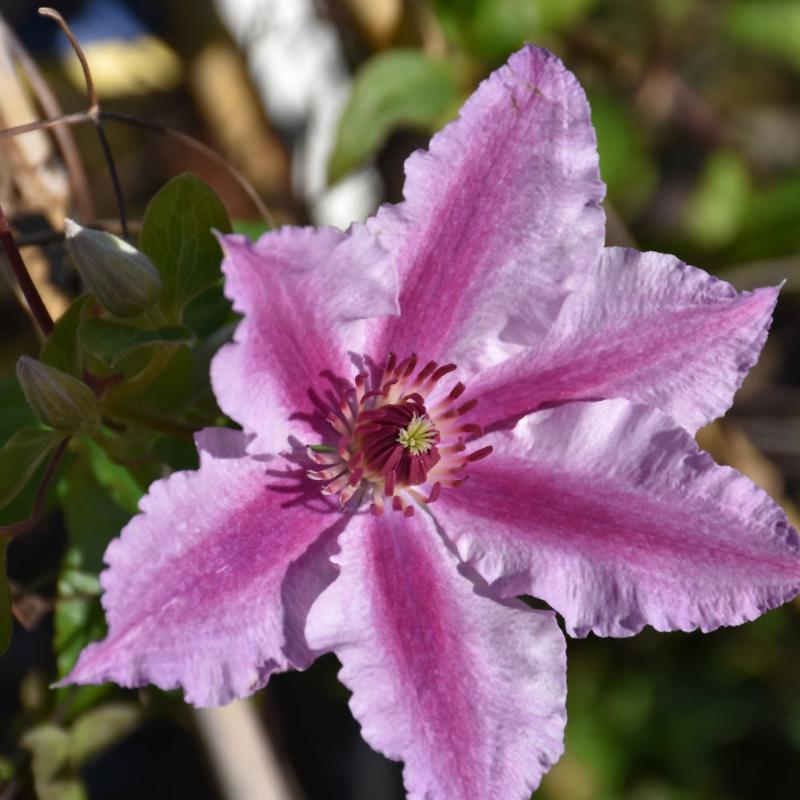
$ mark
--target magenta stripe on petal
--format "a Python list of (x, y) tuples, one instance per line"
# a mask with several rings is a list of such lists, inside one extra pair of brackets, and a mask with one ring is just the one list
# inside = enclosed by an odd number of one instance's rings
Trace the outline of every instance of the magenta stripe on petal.
[(493, 456), (470, 469), (470, 481), (457, 491), (443, 494), (432, 509), (463, 557), (503, 594), (531, 594), (544, 599), (564, 616), (572, 634), (631, 635), (648, 623), (660, 630), (709, 630), (750, 620), (800, 593), (800, 542), (779, 506), (752, 482), (699, 451), (691, 436), (660, 412), (619, 399), (593, 403), (572, 403), (525, 417), (514, 430), (486, 437), (496, 447)]
[(514, 601), (503, 603), (478, 593), (467, 578), (459, 574), (454, 556), (445, 548), (427, 514), (407, 518), (392, 514), (355, 519), (341, 540), (340, 575), (311, 608), (307, 629), (308, 640), (315, 648), (333, 650), (342, 662), (341, 679), (353, 692), (351, 707), (367, 742), (388, 756), (405, 762), (404, 778), (410, 798), (446, 800), (524, 800), (536, 786), (542, 775), (560, 755), (565, 717), (565, 643), (551, 613), (534, 611)]
[(333, 392), (337, 399), (342, 380), (350, 382), (355, 371), (350, 354), (365, 351), (364, 318), (397, 313), (396, 277), (385, 251), (363, 226), (355, 226), (346, 233), (330, 228), (321, 229), (285, 227), (265, 235), (254, 246), (241, 236), (223, 236), (225, 289), (236, 310), (246, 315), (236, 331), (235, 342), (222, 348), (212, 363), (211, 377), (214, 391), (223, 411), (258, 437), (255, 447), (261, 451), (276, 452), (286, 449), (288, 436), (295, 434), (302, 442), (315, 441), (314, 431), (325, 430), (326, 392)]
[(341, 528), (347, 518), (321, 505), (316, 509), (287, 503), (273, 461), (262, 461), (243, 455), (246, 439), (240, 432), (205, 432), (199, 442), (211, 452), (203, 452), (200, 471), (177, 473), (153, 484), (141, 504), (142, 513), (134, 518), (106, 552), (107, 570), (101, 575), (109, 634), (104, 641), (88, 646), (65, 683), (89, 684), (113, 681), (127, 688), (152, 683), (164, 689), (183, 687), (187, 701), (199, 706), (218, 705), (249, 694), (262, 686), (273, 671), (307, 665), (312, 657), (303, 637), (306, 610), (335, 574), (328, 558), (334, 526)]
[(765, 341), (778, 291), (774, 287), (739, 294), (728, 284), (666, 255), (610, 247), (583, 287), (569, 297), (546, 340), (482, 374), (469, 388), (481, 399), (472, 420), (488, 428), (512, 424), (523, 415), (539, 408), (571, 400), (588, 400), (623, 397), (662, 409), (691, 432), (724, 413), (751, 367), (755, 364)]
[(527, 45), (482, 83), (462, 108), (459, 118), (433, 137), (428, 150), (415, 153), (406, 164), (405, 202), (397, 207), (385, 207), (368, 224), (395, 257), (400, 272), (402, 321), (390, 320), (374, 352), (381, 358), (386, 349), (404, 353), (418, 352), (426, 358), (456, 360), (465, 371), (495, 363), (502, 355), (538, 340), (554, 319), (573, 275), (588, 272), (599, 257), (604, 243), (604, 215), (600, 205), (605, 190), (599, 175), (595, 136), (585, 95), (575, 79), (553, 54)]

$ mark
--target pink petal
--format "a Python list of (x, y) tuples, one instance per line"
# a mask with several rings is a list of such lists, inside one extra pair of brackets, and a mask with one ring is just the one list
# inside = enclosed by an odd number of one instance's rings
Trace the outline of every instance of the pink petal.
[(365, 351), (363, 319), (367, 317), (397, 313), (396, 276), (384, 250), (363, 226), (354, 226), (347, 234), (332, 228), (317, 229), (285, 227), (265, 235), (254, 246), (241, 236), (221, 237), (225, 253), (226, 294), (233, 300), (234, 308), (246, 316), (237, 329), (234, 343), (223, 347), (211, 366), (213, 388), (222, 410), (248, 430), (259, 434), (255, 449), (275, 453), (285, 448), (290, 434), (314, 441), (313, 429), (324, 427), (318, 399), (334, 388), (338, 398), (338, 379), (351, 380), (355, 372), (350, 353)]
[(324, 506), (287, 505), (287, 494), (281, 492), (274, 462), (258, 460), (243, 454), (247, 439), (240, 432), (224, 431), (200, 436), (201, 470), (177, 473), (153, 484), (141, 504), (141, 510), (106, 551), (107, 570), (101, 575), (109, 634), (104, 641), (88, 646), (65, 683), (91, 684), (111, 681), (129, 687), (153, 683), (164, 689), (183, 687), (187, 701), (202, 706), (221, 704), (249, 694), (264, 684), (272, 672), (291, 666), (304, 666), (312, 660), (302, 632), (309, 605), (335, 576), (328, 555), (334, 528), (341, 528), (346, 518)]
[(391, 758), (405, 761), (404, 779), (411, 799), (463, 800), (528, 798), (542, 776), (561, 754), (565, 712), (565, 649), (563, 637), (550, 613), (530, 610), (514, 600), (503, 604), (489, 598), (458, 572), (454, 556), (443, 545), (430, 518), (424, 513), (409, 519), (393, 512), (383, 517), (364, 516), (353, 522), (341, 540), (340, 575), (311, 608), (306, 632), (312, 647), (334, 650), (343, 664), (339, 679), (352, 690), (351, 708), (368, 743)]
[(738, 293), (728, 284), (667, 255), (610, 247), (582, 288), (569, 297), (547, 339), (481, 375), (470, 387), (473, 396), (481, 397), (473, 420), (487, 428), (508, 424), (545, 405), (567, 401), (623, 397), (660, 408), (691, 432), (724, 413), (749, 370), (755, 364), (765, 341), (778, 291), (774, 288)]
[(800, 593), (800, 541), (780, 508), (768, 495), (734, 470), (716, 465), (708, 455), (699, 451), (691, 436), (659, 411), (618, 399), (593, 403), (572, 403), (525, 417), (512, 432), (495, 433), (486, 439), (496, 447), (491, 457), (470, 466), (470, 479), (460, 490), (444, 492), (432, 508), (462, 557), (503, 595), (530, 594), (544, 599), (564, 616), (569, 632), (581, 636), (591, 630), (602, 635), (627, 636), (649, 624), (659, 630), (709, 630), (750, 620)]
[(384, 208), (369, 224), (396, 258), (401, 279), (401, 321), (390, 321), (375, 352), (382, 358), (386, 350), (394, 350), (402, 357), (416, 351), (422, 359), (450, 357), (466, 370), (496, 362), (501, 353), (516, 350), (515, 343), (532, 343), (549, 327), (564, 297), (569, 276), (588, 271), (600, 255), (604, 241), (604, 215), (600, 205), (605, 190), (599, 176), (595, 137), (584, 92), (559, 60), (545, 50), (526, 46), (481, 84), (462, 109), (460, 117), (431, 139), (429, 150), (417, 152), (406, 162), (405, 204)]

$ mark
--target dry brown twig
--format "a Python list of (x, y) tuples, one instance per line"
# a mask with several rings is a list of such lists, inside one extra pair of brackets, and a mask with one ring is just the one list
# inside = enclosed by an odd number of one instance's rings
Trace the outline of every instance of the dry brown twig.
[[(16, 35), (0, 14), (0, 34), (4, 40), (11, 55), (25, 75), (29, 86), (42, 112), (48, 117), (58, 117), (63, 115), (63, 111), (58, 101), (38, 67)], [(61, 126), (54, 129), (53, 134), (60, 149), (69, 179), (71, 190), (76, 203), (79, 217), (82, 221), (93, 219), (95, 215), (94, 205), (89, 188), (89, 182), (75, 140), (69, 127)]]

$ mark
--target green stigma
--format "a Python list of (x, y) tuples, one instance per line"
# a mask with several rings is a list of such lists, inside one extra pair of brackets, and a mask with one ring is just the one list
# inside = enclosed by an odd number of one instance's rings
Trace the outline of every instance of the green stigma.
[(427, 417), (414, 415), (406, 428), (402, 429), (398, 434), (397, 441), (413, 455), (419, 455), (427, 452), (435, 444), (436, 438), (436, 430), (431, 420)]

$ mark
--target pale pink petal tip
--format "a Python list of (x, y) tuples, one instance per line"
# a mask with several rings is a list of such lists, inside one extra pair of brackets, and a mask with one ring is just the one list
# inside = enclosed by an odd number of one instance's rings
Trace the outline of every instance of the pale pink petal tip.
[(482, 83), (461, 109), (460, 116), (433, 137), (428, 150), (415, 152), (406, 163), (405, 203), (385, 207), (367, 223), (394, 257), (400, 276), (401, 321), (389, 320), (375, 348), (406, 353), (424, 351), (428, 358), (454, 360), (467, 372), (486, 367), (523, 345), (538, 341), (554, 319), (573, 279), (590, 271), (603, 250), (606, 220), (600, 204), (606, 190), (600, 178), (595, 135), (586, 96), (574, 77), (555, 56), (528, 45)]
[(111, 681), (128, 688), (152, 683), (164, 689), (183, 688), (187, 702), (201, 706), (218, 705), (249, 694), (262, 686), (274, 670), (305, 666), (313, 658), (302, 633), (307, 608), (335, 575), (329, 560), (329, 536), (321, 535), (331, 519), (303, 506), (283, 507), (286, 495), (277, 490), (280, 480), (269, 473), (273, 462), (242, 456), (248, 438), (236, 431), (204, 431), (198, 438), (203, 451), (200, 471), (177, 473), (153, 484), (141, 503), (142, 513), (134, 517), (106, 552), (107, 569), (101, 576), (109, 632), (107, 638), (86, 648), (65, 683), (92, 684)]
[(518, 418), (541, 407), (568, 401), (623, 397), (661, 409), (691, 432), (726, 412), (748, 372), (757, 361), (767, 335), (778, 291), (777, 287), (739, 293), (730, 285), (669, 255), (608, 247), (582, 287), (569, 296), (545, 340), (481, 375), (470, 387), (481, 398), (474, 421), (488, 428), (513, 424)]
[(781, 508), (760, 488), (731, 468), (719, 466), (698, 449), (692, 437), (659, 411), (619, 399), (594, 403), (572, 403), (525, 417), (513, 431), (487, 437), (495, 448), (492, 458), (472, 466), (471, 480), (456, 493), (443, 493), (435, 511), (462, 556), (503, 594), (530, 594), (544, 599), (563, 615), (571, 634), (632, 635), (648, 624), (660, 630), (708, 630), (749, 621), (800, 593), (800, 542)]
[(562, 752), (565, 720), (565, 642), (552, 613), (531, 610), (516, 601), (501, 602), (478, 593), (471, 582), (458, 571), (454, 556), (446, 550), (427, 514), (407, 518), (392, 515), (363, 518), (353, 523), (341, 540), (341, 552), (336, 558), (341, 574), (312, 607), (306, 632), (313, 647), (335, 651), (342, 664), (340, 680), (353, 691), (351, 707), (367, 742), (388, 757), (404, 761), (404, 779), (410, 798), (447, 800), (526, 799)]

